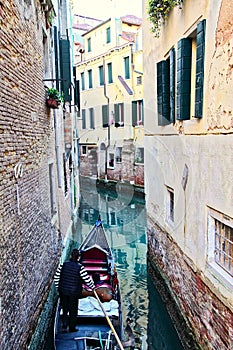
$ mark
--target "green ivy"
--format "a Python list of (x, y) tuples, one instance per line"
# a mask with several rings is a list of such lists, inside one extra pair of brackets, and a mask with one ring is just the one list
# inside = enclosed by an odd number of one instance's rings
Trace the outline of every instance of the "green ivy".
[(184, 0), (149, 0), (148, 3), (148, 9), (149, 19), (153, 25), (152, 30), (156, 37), (159, 37), (161, 24), (168, 18), (168, 15), (172, 8), (176, 6), (180, 6), (180, 8), (183, 1)]

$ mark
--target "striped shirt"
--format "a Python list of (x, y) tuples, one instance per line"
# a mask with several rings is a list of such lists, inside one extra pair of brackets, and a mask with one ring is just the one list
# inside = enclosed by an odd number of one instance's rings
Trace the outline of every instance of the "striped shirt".
[[(83, 281), (83, 283), (87, 285), (92, 289), (96, 288), (95, 287), (94, 283), (90, 276), (88, 274), (84, 266), (82, 265), (81, 264), (80, 272), (80, 276)], [(54, 281), (56, 289), (58, 290), (59, 286), (60, 276), (63, 264), (60, 264), (54, 276)]]

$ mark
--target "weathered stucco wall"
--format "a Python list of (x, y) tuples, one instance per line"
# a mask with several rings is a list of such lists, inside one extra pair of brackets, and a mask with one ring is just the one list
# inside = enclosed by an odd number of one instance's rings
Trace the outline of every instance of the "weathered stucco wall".
[[(148, 216), (148, 237), (149, 255), (160, 271), (174, 293), (174, 297), (200, 345), (205, 349), (231, 349), (233, 328), (233, 300), (232, 295), (233, 283), (231, 271), (226, 272), (215, 264), (213, 244), (214, 232), (210, 227), (210, 212), (214, 211), (227, 220), (230, 227), (232, 227), (233, 213), (232, 201), (233, 195), (233, 145), (232, 103), (231, 92), (233, 88), (232, 71), (232, 46), (233, 42), (232, 1), (220, 1), (211, 2), (203, 0), (197, 1), (187, 0), (183, 2), (182, 9), (176, 8), (172, 10), (166, 23), (162, 25), (160, 38), (156, 40), (150, 32), (148, 21), (144, 17), (144, 41), (145, 133), (145, 187)], [(169, 51), (173, 46), (177, 49), (177, 42), (195, 32), (197, 22), (206, 18), (205, 60), (204, 65), (204, 88), (203, 117), (200, 119), (190, 116), (190, 120), (176, 121), (166, 126), (158, 126), (156, 63), (167, 58)], [(168, 210), (169, 206), (168, 189), (174, 190), (174, 222), (168, 221)], [(183, 187), (186, 169), (187, 171), (187, 185)], [(195, 99), (192, 92), (191, 101)]]

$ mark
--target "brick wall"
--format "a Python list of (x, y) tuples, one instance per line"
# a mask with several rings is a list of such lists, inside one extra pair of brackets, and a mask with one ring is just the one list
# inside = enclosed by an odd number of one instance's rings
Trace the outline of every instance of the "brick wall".
[[(0, 292), (1, 301), (0, 318), (0, 350), (19, 349), (24, 349), (32, 334), (49, 288), (56, 263), (58, 251), (57, 229), (51, 222), (48, 160), (52, 159), (56, 164), (53, 124), (53, 115), (48, 113), (45, 103), (45, 90), (43, 80), (43, 46), (42, 25), (44, 19), (39, 2), (33, 2), (29, 0), (20, 2), (5, 0), (0, 2), (0, 67), (0, 78), (1, 82), (0, 93), (0, 180), (0, 229), (1, 269)], [(16, 180), (14, 176), (14, 167), (21, 161), (23, 168), (23, 175), (18, 180), (18, 187), (20, 215), (17, 206)]]
[[(152, 262), (163, 276), (173, 298), (176, 302), (186, 322), (186, 326), (190, 328), (197, 343), (204, 349), (216, 349), (227, 350), (232, 349), (233, 341), (232, 337), (233, 331), (233, 315), (230, 309), (221, 301), (219, 297), (210, 290), (205, 282), (201, 272), (192, 268), (187, 259), (175, 242), (171, 239), (167, 233), (162, 231), (151, 218), (148, 218), (148, 254)], [(200, 347), (189, 347), (187, 341), (185, 349), (194, 349)]]

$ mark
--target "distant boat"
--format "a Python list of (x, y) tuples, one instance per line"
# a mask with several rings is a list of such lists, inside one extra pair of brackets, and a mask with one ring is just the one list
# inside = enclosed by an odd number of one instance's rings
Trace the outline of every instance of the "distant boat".
[(96, 277), (96, 273), (100, 280), (94, 292), (83, 286), (83, 298), (79, 300), (79, 307), (77, 319), (77, 331), (72, 333), (64, 332), (61, 319), (62, 311), (60, 304), (58, 303), (55, 321), (55, 350), (86, 350), (93, 349), (97, 350), (102, 349), (106, 350), (123, 349), (122, 343), (123, 329), (120, 289), (116, 274), (112, 252), (108, 243), (100, 217), (81, 245), (79, 249), (81, 253), (81, 258), (80, 262), (84, 265), (89, 274)]

